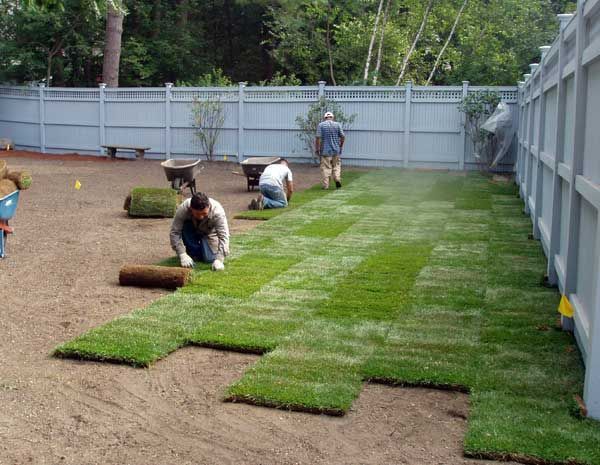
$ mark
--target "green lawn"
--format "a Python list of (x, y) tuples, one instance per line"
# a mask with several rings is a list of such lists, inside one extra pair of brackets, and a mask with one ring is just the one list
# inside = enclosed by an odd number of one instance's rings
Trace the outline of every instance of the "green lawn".
[(235, 237), (224, 273), (212, 273), (205, 267), (195, 270), (192, 284), (140, 310), (95, 329), (55, 349), (56, 356), (115, 361), (144, 367), (182, 346), (192, 344), (265, 354), (225, 394), (226, 399), (340, 416), (350, 408), (365, 381), (456, 389), (470, 393), (471, 408), (464, 448), (467, 456), (512, 459), (533, 463), (573, 463), (600, 464), (600, 423), (575, 416), (573, 396), (582, 392), (583, 368), (572, 337), (556, 328), (558, 292), (541, 286), (546, 263), (539, 243), (528, 239), (531, 226), (513, 185), (496, 184), (477, 174), (425, 173), (389, 169), (358, 174), (340, 190), (325, 192), (315, 189), (299, 195), (301, 208), (287, 208), (249, 233)]

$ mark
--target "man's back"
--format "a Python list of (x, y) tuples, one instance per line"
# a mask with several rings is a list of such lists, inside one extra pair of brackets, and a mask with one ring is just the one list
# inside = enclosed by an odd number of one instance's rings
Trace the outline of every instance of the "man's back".
[(263, 172), (261, 176), (259, 181), (259, 185), (270, 185), (277, 186), (283, 189), (285, 181), (293, 181), (291, 170), (284, 164), (273, 164), (267, 166)]
[(336, 155), (340, 153), (340, 140), (344, 135), (343, 129), (339, 123), (331, 120), (327, 120), (319, 123), (317, 130), (317, 137), (321, 139), (322, 143), (321, 153), (327, 155)]

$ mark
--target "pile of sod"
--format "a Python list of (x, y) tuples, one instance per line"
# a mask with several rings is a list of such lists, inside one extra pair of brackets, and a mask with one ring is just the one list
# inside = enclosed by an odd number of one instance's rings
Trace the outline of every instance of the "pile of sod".
[(582, 392), (583, 367), (572, 336), (555, 328), (559, 292), (541, 286), (546, 263), (538, 242), (527, 239), (532, 226), (512, 185), (496, 184), (479, 174), (419, 173), (391, 169), (363, 174), (339, 191), (331, 191), (297, 208), (288, 210), (246, 234), (235, 237), (225, 272), (215, 274), (204, 268), (195, 271), (192, 284), (139, 310), (99, 327), (55, 349), (57, 356), (116, 361), (145, 367), (184, 345), (192, 344), (265, 354), (224, 394), (227, 399), (291, 409), (340, 415), (349, 409), (365, 381), (454, 389), (470, 393), (471, 409), (464, 449), (467, 456), (516, 460), (528, 463), (600, 463), (600, 423), (575, 416), (573, 396)]
[(182, 197), (178, 194), (176, 190), (169, 188), (156, 188), (136, 187), (131, 190), (130, 196), (126, 199), (124, 207), (128, 212), (129, 216), (136, 217), (165, 217), (169, 218), (174, 216), (178, 205), (182, 202)]

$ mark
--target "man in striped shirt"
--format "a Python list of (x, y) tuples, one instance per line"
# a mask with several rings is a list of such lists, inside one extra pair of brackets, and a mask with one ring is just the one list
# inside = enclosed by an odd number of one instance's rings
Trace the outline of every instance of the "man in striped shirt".
[(337, 188), (341, 188), (341, 162), (340, 158), (345, 139), (345, 135), (340, 124), (334, 121), (334, 114), (328, 111), (324, 115), (324, 120), (319, 124), (317, 128), (315, 149), (320, 158), (321, 181), (323, 189), (329, 189), (329, 181), (332, 176)]

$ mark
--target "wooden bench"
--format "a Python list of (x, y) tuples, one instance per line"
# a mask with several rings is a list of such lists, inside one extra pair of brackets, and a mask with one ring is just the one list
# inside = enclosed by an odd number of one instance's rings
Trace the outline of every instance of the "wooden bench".
[(116, 158), (116, 154), (118, 150), (133, 151), (135, 152), (137, 158), (144, 158), (145, 151), (150, 149), (150, 147), (144, 147), (125, 145), (113, 145), (107, 144), (105, 145), (101, 145), (101, 147), (106, 148), (111, 159), (112, 158)]

